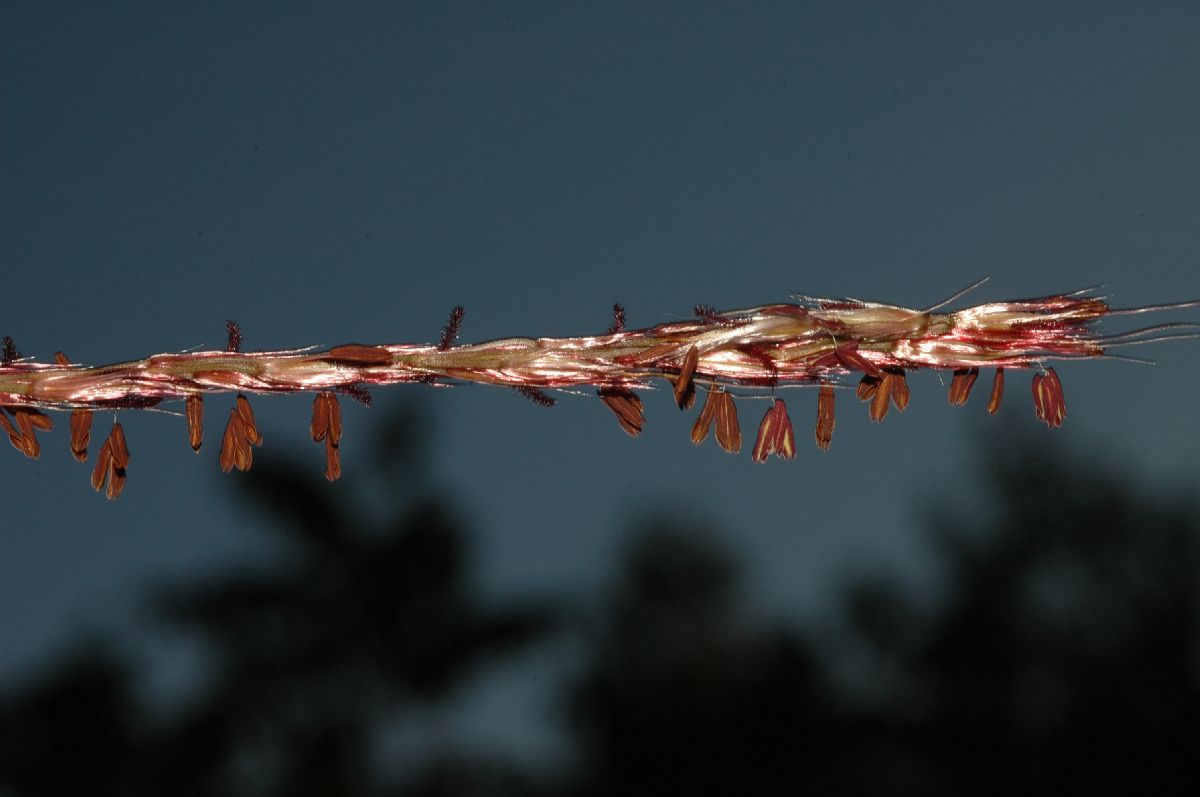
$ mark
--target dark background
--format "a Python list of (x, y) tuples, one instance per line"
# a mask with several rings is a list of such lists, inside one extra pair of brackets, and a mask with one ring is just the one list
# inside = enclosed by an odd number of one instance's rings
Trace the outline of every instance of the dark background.
[[(43, 458), (0, 457), (5, 499), (0, 527), (0, 793), (49, 793), (48, 772), (108, 793), (161, 788), (162, 771), (193, 774), (193, 792), (367, 793), (373, 790), (630, 790), (618, 777), (652, 765), (723, 791), (784, 770), (800, 784), (961, 789), (969, 776), (1003, 789), (1037, 778), (1167, 773), (1196, 717), (1195, 474), (1195, 346), (1147, 348), (1157, 367), (1103, 361), (1060, 366), (1070, 415), (1063, 431), (1036, 429), (1024, 376), (1014, 374), (999, 419), (948, 407), (936, 375), (915, 375), (910, 410), (875, 427), (844, 398), (831, 452), (809, 447), (813, 396), (789, 393), (801, 456), (763, 466), (693, 445), (668, 395), (649, 394), (647, 432), (631, 441), (595, 399), (565, 396), (548, 412), (500, 389), (378, 390), (372, 409), (346, 405), (343, 480), (325, 485), (304, 397), (255, 401), (267, 444), (251, 475), (218, 473), (213, 435), (198, 458), (186, 448), (183, 420), (160, 413), (121, 413), (133, 456), (127, 490), (114, 504), (91, 492), (61, 429), (45, 436)], [(435, 339), (451, 305), (467, 306), (463, 340), (602, 331), (617, 300), (637, 327), (684, 316), (696, 302), (731, 308), (783, 300), (791, 293), (849, 295), (923, 307), (989, 273), (973, 300), (1015, 298), (1099, 284), (1122, 305), (1200, 296), (1199, 12), (1194, 5), (754, 5), (322, 5), (6, 4), (0, 4), (0, 328), (29, 356), (99, 363), (224, 342), (224, 320), (239, 319), (249, 348)], [(743, 427), (753, 428), (759, 408), (743, 401)]]

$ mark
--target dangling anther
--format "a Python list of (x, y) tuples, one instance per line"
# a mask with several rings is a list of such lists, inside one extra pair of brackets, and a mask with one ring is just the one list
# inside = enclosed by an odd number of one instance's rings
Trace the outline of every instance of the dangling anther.
[(91, 483), (96, 492), (107, 484), (106, 497), (110, 500), (116, 499), (122, 491), (126, 482), (127, 468), (130, 457), (122, 427), (119, 422), (115, 422), (109, 436), (101, 446), (91, 477)]
[(910, 396), (910, 391), (906, 379), (906, 372), (902, 370), (897, 370), (890, 373), (891, 378), (890, 383), (890, 393), (892, 402), (899, 412), (904, 412), (909, 402)]
[(679, 373), (674, 382), (674, 396), (680, 409), (685, 409), (691, 407), (695, 400), (695, 387), (693, 379), (693, 375), (699, 361), (699, 349), (693, 345), (688, 350), (683, 359)]
[(341, 476), (340, 451), (340, 440), (342, 433), (340, 405), (335, 394), (328, 391), (320, 391), (314, 399), (312, 420), (310, 426), (310, 433), (313, 440), (318, 442), (324, 440), (326, 452), (326, 463), (325, 478), (329, 481), (334, 481)]
[(40, 455), (40, 443), (37, 439), (35, 429), (50, 430), (53, 426), (53, 421), (49, 416), (35, 409), (26, 407), (11, 407), (5, 409), (12, 414), (16, 425), (15, 429), (0, 409), (0, 426), (8, 435), (12, 446), (31, 459), (37, 459)]
[(761, 422), (751, 458), (756, 462), (764, 462), (770, 454), (774, 453), (785, 460), (794, 458), (796, 452), (792, 425), (784, 403), (781, 399), (776, 398)]
[(830, 446), (835, 426), (835, 394), (832, 386), (827, 384), (819, 388), (817, 421), (815, 428), (815, 438), (818, 448), (825, 452)]
[(221, 469), (226, 472), (236, 467), (240, 471), (250, 470), (253, 459), (252, 445), (261, 445), (263, 440), (261, 434), (257, 429), (252, 409), (245, 395), (238, 394), (235, 406), (232, 410), (223, 437), (219, 460)]
[(71, 412), (69, 423), (71, 439), (70, 444), (72, 453), (75, 459), (80, 462), (87, 461), (87, 450), (90, 440), (90, 433), (93, 420), (93, 412), (85, 409), (77, 409)]
[(1004, 370), (1002, 367), (996, 369), (987, 406), (987, 412), (994, 415), (999, 409), (1003, 395), (1004, 387)]
[(968, 369), (956, 369), (953, 373), (948, 397), (951, 406), (961, 406), (966, 403), (972, 388), (979, 374), (979, 368), (973, 367)]
[(185, 399), (185, 411), (188, 427), (189, 443), (194, 452), (198, 452), (202, 446), (203, 436), (203, 395), (194, 392)]
[(1034, 374), (1032, 388), (1036, 417), (1044, 422), (1051, 428), (1060, 427), (1066, 415), (1064, 394), (1061, 383), (1053, 368), (1047, 368), (1045, 372)]
[(692, 427), (691, 436), (692, 442), (698, 445), (705, 440), (714, 421), (716, 426), (716, 439), (720, 448), (729, 453), (736, 453), (740, 450), (742, 439), (736, 408), (733, 398), (725, 389), (710, 384), (706, 396), (706, 400), (700, 414)]

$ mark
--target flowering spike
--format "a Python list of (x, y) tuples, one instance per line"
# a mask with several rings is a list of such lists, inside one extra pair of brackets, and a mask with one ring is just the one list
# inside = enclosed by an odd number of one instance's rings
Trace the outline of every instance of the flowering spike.
[(456, 305), (451, 309), (447, 323), (443, 328), (438, 346), (438, 351), (445, 351), (451, 348), (458, 336), (461, 328), (462, 321), (465, 311), (463, 305)]
[(815, 437), (818, 448), (823, 451), (829, 449), (835, 426), (835, 394), (832, 386), (825, 384), (820, 387), (818, 398), (818, 411), (815, 429)]
[(763, 462), (773, 453), (784, 459), (793, 459), (796, 452), (792, 425), (783, 400), (776, 398), (760, 424), (757, 439), (751, 456), (755, 462)]
[(1061, 383), (1053, 368), (1047, 368), (1045, 372), (1034, 374), (1032, 386), (1036, 417), (1044, 422), (1051, 428), (1060, 427), (1066, 415), (1064, 395)]
[(622, 387), (607, 387), (599, 389), (598, 393), (603, 403), (616, 415), (618, 422), (623, 430), (632, 437), (640, 436), (644, 422), (642, 399), (630, 389)]
[(90, 441), (90, 434), (93, 418), (93, 412), (89, 410), (79, 409), (72, 411), (70, 418), (70, 427), (71, 439), (70, 443), (72, 454), (79, 463), (87, 460), (87, 448)]
[(189, 437), (189, 443), (194, 452), (199, 452), (203, 441), (203, 398), (201, 394), (196, 393), (188, 396), (185, 402), (185, 412), (187, 420)]
[(953, 406), (961, 406), (966, 403), (972, 388), (979, 374), (979, 367), (974, 367), (967, 369), (954, 369), (949, 391), (949, 403)]
[[(909, 400), (907, 373), (921, 368), (952, 372), (950, 404), (965, 402), (981, 367), (996, 369), (987, 411), (994, 414), (1002, 398), (1005, 368), (1034, 369), (1034, 412), (1052, 428), (1066, 418), (1061, 382), (1047, 361), (1106, 357), (1117, 346), (1200, 337), (1200, 323), (1161, 323), (1128, 332), (1100, 333), (1098, 321), (1113, 317), (1199, 306), (1200, 301), (1113, 309), (1101, 298), (1078, 292), (1018, 301), (993, 302), (950, 311), (941, 309), (962, 294), (921, 311), (874, 302), (799, 297), (796, 302), (722, 312), (698, 305), (695, 317), (632, 330), (625, 328), (623, 307), (614, 304), (613, 325), (606, 334), (564, 338), (507, 338), (468, 345), (455, 343), (464, 311), (455, 307), (438, 344), (349, 344), (323, 350), (243, 352), (240, 327), (230, 321), (227, 350), (156, 354), (137, 361), (97, 366), (72, 365), (60, 351), (50, 364), (24, 360), (10, 338), (3, 341), (0, 367), (0, 427), (18, 451), (35, 458), (41, 450), (35, 433), (51, 425), (42, 410), (71, 412), (71, 453), (85, 458), (92, 412), (116, 408), (147, 408), (166, 401), (185, 401), (190, 443), (198, 449), (202, 438), (202, 393), (237, 393), (220, 450), (222, 468), (249, 468), (253, 446), (263, 442), (244, 392), (342, 394), (366, 401), (369, 387), (403, 383), (439, 385), (467, 382), (506, 386), (547, 407), (555, 402), (546, 391), (594, 386), (627, 433), (638, 434), (644, 422), (639, 392), (658, 380), (669, 381), (678, 406), (690, 407), (700, 382), (709, 387), (705, 406), (691, 431), (694, 442), (703, 441), (715, 423), (718, 445), (731, 452), (740, 449), (741, 435), (732, 390), (756, 392), (797, 385), (819, 385), (817, 444), (827, 446), (833, 430), (833, 388), (852, 374), (861, 378), (855, 394), (870, 405), (871, 419), (881, 421), (892, 405), (903, 411)], [(777, 399), (761, 423), (753, 454), (759, 462), (772, 452), (788, 458), (794, 454), (791, 425), (782, 401)], [(119, 493), (123, 475), (114, 482), (109, 471), (122, 466), (112, 434), (95, 470), (95, 482)], [(314, 429), (323, 429), (329, 479), (341, 471), (333, 418), (317, 411)], [(320, 400), (330, 413), (332, 398)]]
[(998, 410), (1003, 396), (1004, 384), (1004, 368), (997, 368), (995, 372), (991, 391), (987, 407), (988, 413), (994, 415)]

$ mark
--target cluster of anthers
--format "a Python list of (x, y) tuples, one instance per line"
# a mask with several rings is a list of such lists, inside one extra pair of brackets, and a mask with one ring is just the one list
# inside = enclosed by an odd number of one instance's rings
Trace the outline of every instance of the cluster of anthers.
[[(1031, 369), (1035, 415), (1053, 429), (1066, 418), (1062, 383), (1048, 361), (1111, 357), (1114, 347), (1198, 336), (1198, 323), (1163, 323), (1130, 331), (1101, 334), (1098, 322), (1110, 317), (1197, 306), (1196, 301), (1118, 309), (1087, 291), (938, 312), (979, 283), (931, 307), (919, 311), (875, 302), (795, 297), (796, 302), (721, 312), (698, 305), (692, 319), (626, 330), (624, 308), (615, 304), (612, 325), (601, 335), (567, 338), (510, 338), (463, 346), (456, 343), (464, 311), (454, 308), (437, 344), (351, 344), (328, 348), (244, 353), (240, 328), (229, 321), (227, 349), (155, 355), (135, 361), (95, 367), (72, 364), (60, 351), (52, 364), (23, 359), (6, 336), (0, 366), (0, 423), (15, 449), (34, 459), (41, 451), (36, 432), (54, 426), (46, 410), (70, 412), (71, 451), (80, 462), (86, 460), (94, 412), (153, 407), (167, 401), (183, 401), (190, 445), (197, 452), (202, 446), (204, 393), (236, 393), (218, 457), (223, 471), (249, 469), (261, 438), (247, 394), (315, 392), (310, 436), (325, 446), (327, 480), (340, 477), (341, 394), (369, 404), (371, 386), (405, 383), (448, 385), (467, 382), (507, 386), (545, 407), (556, 403), (550, 392), (593, 387), (628, 435), (639, 436), (645, 423), (640, 391), (666, 379), (681, 410), (692, 407), (702, 386), (706, 397), (690, 435), (700, 445), (714, 428), (717, 445), (733, 454), (742, 448), (736, 400), (767, 398), (771, 404), (760, 422), (752, 451), (754, 461), (797, 455), (793, 425), (780, 391), (791, 386), (817, 389), (816, 445), (825, 451), (833, 440), (835, 393), (857, 375), (856, 397), (868, 404), (871, 421), (883, 421), (892, 406), (902, 412), (910, 401), (906, 373), (926, 368), (950, 373), (949, 404), (964, 405), (982, 368), (995, 369), (986, 411), (996, 413), (1002, 399), (1007, 369)], [(130, 456), (121, 424), (115, 421), (98, 453), (90, 481), (113, 499), (123, 490)]]

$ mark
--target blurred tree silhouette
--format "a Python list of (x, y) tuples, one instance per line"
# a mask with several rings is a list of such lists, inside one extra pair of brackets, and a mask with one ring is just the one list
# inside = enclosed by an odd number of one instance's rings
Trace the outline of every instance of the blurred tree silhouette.
[[(991, 494), (947, 511), (931, 523), (945, 582), (937, 603), (927, 607), (892, 580), (865, 580), (845, 597), (847, 626), (825, 628), (828, 643), (757, 625), (738, 611), (731, 559), (688, 529), (642, 536), (616, 586), (584, 673), (571, 695), (571, 718), (584, 762), (570, 792), (604, 794), (665, 793), (737, 794), (807, 789), (838, 794), (1009, 794), (1047, 787), (1112, 788), (1196, 791), (1198, 777), (1191, 765), (1200, 719), (1200, 534), (1195, 501), (1158, 496), (1097, 469), (1096, 460), (1057, 458), (1006, 430), (986, 454)], [(870, 662), (859, 679), (846, 677), (850, 660), (834, 653), (849, 636)]]
[(863, 584), (850, 598), (852, 622), (873, 650), (881, 672), (891, 673), (863, 722), (867, 769), (895, 784), (908, 784), (918, 791), (1011, 793), (1036, 788), (1110, 789), (1196, 792), (1199, 778), (1190, 763), (1200, 725), (1200, 527), (1195, 499), (1156, 495), (1123, 474), (1106, 472), (1101, 457), (1055, 455), (1044, 445), (1001, 431), (984, 459), (992, 475), (989, 496), (964, 503), (934, 520), (933, 535), (945, 574), (940, 600), (927, 612), (902, 603), (893, 584)]
[(128, 783), (129, 763), (140, 751), (147, 733), (132, 694), (133, 676), (124, 660), (102, 643), (86, 639), (17, 694), (0, 697), (0, 795), (136, 794)]
[(265, 507), (275, 519), (285, 549), (273, 564), (172, 587), (156, 599), (161, 614), (173, 625), (194, 631), (208, 643), (217, 665), (194, 703), (163, 722), (153, 722), (130, 696), (133, 670), (114, 656), (96, 656), (88, 648), (0, 709), (0, 789), (19, 794), (329, 795), (385, 793), (389, 783), (372, 757), (372, 739), (384, 722), (396, 722), (407, 706), (444, 699), (474, 669), (491, 657), (524, 646), (549, 630), (552, 619), (545, 609), (519, 605), (483, 606), (466, 577), (466, 532), (428, 488), (416, 494), (408, 486), (421, 483), (419, 441), (413, 432), (425, 422), (404, 406), (384, 426), (374, 457), (389, 484), (375, 494), (396, 497), (378, 519), (362, 509), (371, 503), (340, 484), (335, 490), (287, 461), (263, 457), (238, 485), (252, 504)]
[(589, 662), (570, 698), (569, 717), (580, 744), (582, 763), (576, 780), (565, 792), (580, 794), (762, 794), (781, 784), (827, 787), (822, 771), (804, 763), (834, 753), (839, 739), (837, 710), (808, 643), (789, 630), (757, 627), (740, 604), (733, 559), (702, 531), (666, 523), (647, 525), (629, 553), (592, 644)]
[(403, 496), (402, 484), (420, 480), (419, 445), (399, 432), (423, 425), (410, 417), (390, 425), (377, 453), (393, 505), (377, 518), (346, 497), (347, 484), (328, 492), (284, 463), (263, 460), (244, 483), (247, 498), (281, 518), (286, 551), (272, 567), (174, 587), (157, 601), (165, 618), (207, 640), (217, 663), (205, 690), (170, 716), (154, 716), (132, 697), (137, 670), (102, 644), (89, 643), (0, 704), (0, 794), (460, 795), (828, 792), (843, 794), (1003, 793), (1052, 788), (1196, 791), (1191, 756), (1200, 719), (1200, 528), (1194, 500), (1158, 496), (1083, 459), (1056, 458), (1005, 430), (985, 455), (989, 493), (942, 508), (930, 525), (943, 580), (932, 601), (892, 580), (864, 579), (845, 595), (843, 614), (806, 633), (761, 622), (741, 600), (736, 559), (701, 529), (650, 519), (635, 537), (613, 585), (580, 623), (583, 663), (564, 695), (565, 729), (575, 748), (566, 773), (530, 773), (508, 760), (451, 750), (411, 765), (403, 782), (373, 752), (381, 724), (449, 695), (470, 670), (538, 638), (555, 619), (527, 606), (481, 607), (465, 575), (463, 530), (424, 489)]

